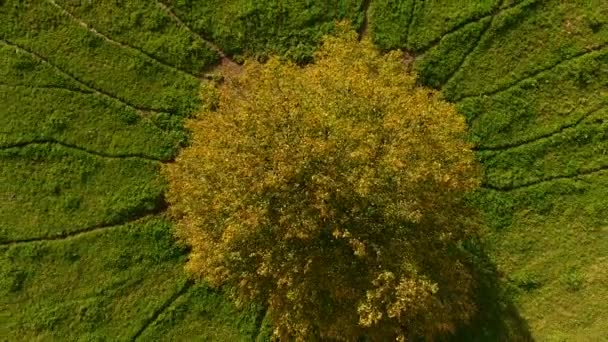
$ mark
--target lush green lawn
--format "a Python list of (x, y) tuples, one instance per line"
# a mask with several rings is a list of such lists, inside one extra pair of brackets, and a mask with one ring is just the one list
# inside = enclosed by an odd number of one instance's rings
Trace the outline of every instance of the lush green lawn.
[[(182, 268), (186, 253), (172, 241), (170, 224), (164, 216), (164, 182), (158, 174), (160, 163), (169, 162), (188, 138), (180, 123), (197, 109), (201, 78), (221, 60), (218, 48), (236, 59), (278, 53), (305, 63), (322, 35), (331, 31), (335, 19), (351, 19), (357, 29), (363, 29), (365, 0), (200, 1), (138, 1), (0, 0), (0, 336), (8, 340), (153, 340), (157, 339), (254, 340), (259, 331), (264, 312), (256, 308), (235, 309), (220, 292), (188, 282)], [(608, 5), (607, 1), (511, 0), (458, 1), (370, 0), (368, 15), (368, 32), (381, 49), (405, 48), (417, 57), (412, 67), (420, 74), (420, 82), (440, 89), (467, 117), (486, 172), (485, 187), (475, 199), (491, 225), (486, 236), (487, 265), (497, 264), (496, 284), (487, 284), (481, 304), (497, 299), (503, 308), (482, 307), (482, 312), (501, 324), (475, 324), (476, 332), (463, 331), (463, 339), (502, 338), (525, 325), (537, 340), (602, 340), (608, 338), (608, 180)], [(510, 312), (526, 321), (515, 327), (494, 312)]]

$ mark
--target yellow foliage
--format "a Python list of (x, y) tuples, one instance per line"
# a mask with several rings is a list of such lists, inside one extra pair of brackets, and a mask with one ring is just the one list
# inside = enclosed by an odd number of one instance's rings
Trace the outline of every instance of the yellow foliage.
[(312, 64), (302, 67), (273, 57), (264, 64), (249, 60), (240, 75), (227, 79), (218, 90), (206, 86), (203, 97), (216, 102), (187, 124), (192, 133), (192, 143), (175, 161), (164, 168), (170, 184), (168, 196), (179, 237), (192, 247), (188, 268), (196, 276), (215, 285), (229, 284), (237, 303), (256, 301), (265, 303), (274, 319), (276, 336), (283, 339), (331, 338), (350, 341), (363, 334), (375, 340), (406, 339), (418, 336), (432, 337), (453, 329), (455, 323), (468, 320), (474, 310), (471, 301), (472, 283), (466, 258), (459, 244), (474, 233), (470, 210), (463, 204), (463, 196), (479, 185), (478, 168), (470, 145), (465, 140), (465, 119), (435, 91), (416, 86), (415, 77), (406, 72), (400, 52), (380, 54), (367, 39), (360, 42), (347, 25), (341, 25), (336, 36), (326, 37)]

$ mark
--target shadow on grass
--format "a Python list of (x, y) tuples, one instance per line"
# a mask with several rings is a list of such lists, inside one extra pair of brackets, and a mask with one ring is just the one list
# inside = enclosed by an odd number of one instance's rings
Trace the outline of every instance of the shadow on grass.
[[(455, 334), (442, 338), (437, 341), (449, 342), (478, 341), (482, 342), (489, 341), (493, 342), (506, 341), (524, 342), (533, 341), (529, 328), (526, 322), (520, 315), (510, 296), (508, 289), (505, 284), (501, 283), (499, 272), (484, 250), (482, 244), (478, 241), (471, 241), (465, 248), (471, 253), (477, 287), (475, 300), (478, 310), (477, 314), (472, 321), (457, 328)], [(258, 319), (263, 318), (262, 322), (258, 322), (259, 326), (255, 342), (264, 342), (271, 341), (272, 329), (272, 323), (270, 318), (264, 310), (260, 310)], [(371, 341), (362, 337), (359, 341)], [(415, 341), (425, 341), (421, 339)]]
[(477, 286), (475, 300), (478, 310), (477, 314), (471, 322), (458, 328), (454, 335), (446, 338), (442, 341), (533, 341), (527, 322), (521, 317), (510, 295), (506, 284), (501, 282), (500, 273), (485, 251), (482, 244), (478, 241), (472, 241), (465, 247), (472, 255), (475, 267), (474, 274)]

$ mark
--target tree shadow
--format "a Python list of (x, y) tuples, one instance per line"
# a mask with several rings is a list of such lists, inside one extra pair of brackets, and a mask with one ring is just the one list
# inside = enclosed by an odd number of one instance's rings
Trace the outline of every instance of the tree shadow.
[(527, 323), (519, 313), (514, 303), (507, 286), (501, 279), (501, 274), (484, 249), (482, 243), (478, 241), (471, 241), (464, 247), (472, 254), (474, 269), (473, 276), (475, 277), (476, 289), (474, 298), (478, 311), (471, 321), (458, 327), (454, 335), (447, 337), (442, 341), (534, 341)]

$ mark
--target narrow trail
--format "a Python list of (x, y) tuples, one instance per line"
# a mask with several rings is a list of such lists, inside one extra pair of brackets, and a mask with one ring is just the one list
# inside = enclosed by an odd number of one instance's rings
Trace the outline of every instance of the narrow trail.
[(595, 174), (603, 172), (608, 170), (608, 165), (604, 165), (599, 167), (583, 170), (575, 174), (569, 175), (564, 175), (548, 177), (533, 181), (515, 185), (503, 186), (499, 186), (488, 184), (483, 184), (482, 187), (486, 189), (504, 192), (516, 190), (533, 186), (548, 182), (557, 181), (555, 180), (572, 179)]
[(410, 7), (410, 15), (406, 24), (406, 28), (405, 39), (403, 46), (407, 49), (407, 47), (409, 40), (410, 35), (414, 21), (414, 18), (416, 14), (416, 10), (417, 2), (416, 0), (412, 0)]
[(158, 114), (164, 112), (163, 110), (148, 108), (133, 104), (124, 99), (122, 99), (103, 90), (96, 88), (92, 85), (82, 80), (78, 77), (69, 73), (51, 62), (45, 57), (18, 44), (11, 42), (4, 38), (0, 38), (0, 43), (13, 48), (18, 51), (20, 51), (45, 64), (48, 65), (61, 75), (69, 79), (83, 87), (85, 89), (94, 93), (99, 96), (108, 98), (134, 110), (138, 112), (144, 117), (149, 117), (150, 113)]
[(608, 41), (593, 48), (586, 50), (582, 51), (567, 58), (556, 62), (546, 67), (540, 69), (523, 78), (489, 92), (478, 94), (464, 94), (461, 96), (454, 99), (454, 102), (460, 102), (466, 99), (471, 98), (483, 96), (492, 96), (509, 90), (520, 85), (522, 83), (536, 78), (542, 74), (551, 72), (554, 69), (558, 67), (563, 64), (574, 61), (580, 58), (583, 58), (588, 55), (593, 53), (602, 51), (603, 49), (608, 47)]
[(239, 67), (241, 66), (233, 60), (233, 59), (223, 52), (223, 50), (209, 39), (204, 37), (193, 29), (188, 25), (178, 16), (174, 12), (171, 8), (160, 0), (154, 0), (160, 8), (174, 20), (174, 21), (187, 30), (196, 37), (198, 37), (201, 42), (205, 44), (213, 50), (220, 56), (221, 60), (221, 64), (232, 64)]
[(124, 49), (134, 51), (143, 56), (150, 61), (169, 69), (173, 72), (179, 73), (186, 76), (198, 79), (198, 76), (186, 70), (181, 69), (169, 63), (157, 58), (146, 52), (124, 42), (120, 42), (113, 39), (107, 35), (99, 31), (60, 5), (53, 0), (45, 0), (49, 3), (59, 9), (62, 13), (87, 30), (98, 37), (109, 43)]
[(99, 224), (78, 230), (68, 232), (64, 232), (47, 236), (31, 238), (9, 240), (5, 241), (0, 241), (0, 247), (11, 246), (29, 243), (42, 242), (47, 242), (60, 241), (73, 238), (76, 238), (86, 234), (118, 228), (127, 224), (145, 220), (159, 214), (163, 209), (156, 208), (154, 209), (145, 211), (138, 214), (121, 222), (115, 222), (108, 224)]
[(171, 306), (175, 301), (188, 292), (188, 291), (193, 285), (193, 280), (188, 279), (180, 289), (176, 292), (166, 301), (159, 307), (158, 307), (148, 319), (146, 319), (140, 328), (135, 334), (130, 341), (136, 341), (148, 328), (150, 326), (156, 322), (160, 315)]
[(523, 140), (509, 143), (492, 146), (481, 146), (473, 149), (480, 152), (489, 151), (494, 151), (498, 152), (507, 150), (519, 147), (536, 142), (541, 140), (550, 138), (556, 135), (560, 134), (569, 129), (574, 129), (584, 121), (596, 113), (604, 109), (608, 108), (605, 104), (601, 104), (603, 105), (598, 106), (590, 111), (583, 114), (576, 120), (568, 124), (562, 126), (555, 130), (538, 136)]
[(500, 8), (501, 8), (505, 0), (500, 0), (497, 4), (496, 8), (493, 12), (490, 20), (488, 24), (484, 28), (476, 41), (472, 46), (465, 54), (461, 60), (458, 65), (448, 76), (442, 86), (442, 90), (447, 86), (456, 74), (461, 71), (462, 68), (473, 52), (475, 52), (479, 46), (482, 41), (484, 40), (487, 33), (492, 26), (496, 17), (500, 12)]
[(5, 145), (0, 145), (0, 151), (9, 149), (20, 148), (35, 145), (56, 145), (68, 149), (86, 153), (98, 157), (110, 159), (139, 159), (154, 162), (168, 162), (168, 160), (164, 160), (152, 157), (139, 153), (121, 153), (115, 154), (99, 151), (97, 151), (81, 147), (76, 145), (58, 141), (52, 138), (42, 138), (34, 140)]
[(371, 0), (364, 0), (362, 6), (362, 10), (364, 17), (363, 16), (363, 21), (359, 34), (359, 41), (368, 36), (369, 30), (369, 15)]

